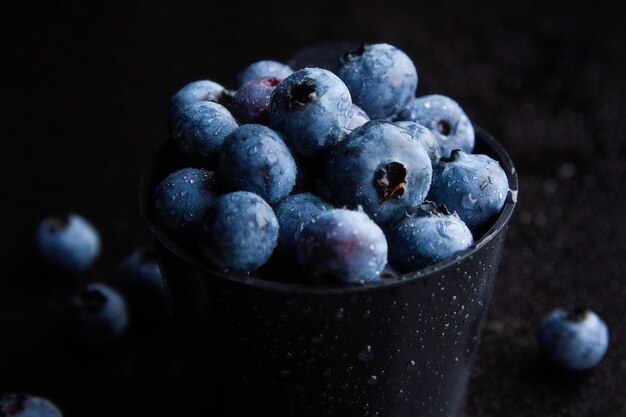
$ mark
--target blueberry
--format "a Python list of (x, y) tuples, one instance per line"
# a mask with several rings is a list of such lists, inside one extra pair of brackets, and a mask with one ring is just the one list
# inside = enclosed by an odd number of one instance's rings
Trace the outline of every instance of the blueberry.
[(232, 101), (231, 106), (233, 113), (238, 120), (243, 123), (257, 123), (266, 125), (269, 123), (268, 112), (271, 94), (282, 79), (274, 77), (263, 77), (253, 79), (239, 88), (235, 94)]
[(584, 371), (592, 368), (599, 363), (607, 351), (609, 340), (609, 332), (606, 324), (596, 313), (587, 309), (575, 309), (568, 311), (561, 309), (556, 309), (547, 315), (540, 324), (538, 336), (540, 350), (547, 360), (562, 368), (574, 371)]
[(298, 153), (305, 155), (311, 155), (328, 148), (341, 140), (346, 132), (346, 128), (352, 117), (352, 105), (349, 91), (344, 83), (334, 74), (330, 71), (318, 68), (305, 68), (296, 72), (285, 79), (275, 89), (271, 97), (269, 113), (270, 125), (284, 135), (289, 145)]
[(378, 120), (373, 120), (351, 132), (346, 139), (338, 144), (332, 151), (328, 162), (326, 180), (336, 205), (346, 205), (352, 208), (361, 205), (366, 213), (379, 225), (386, 225), (402, 218), (420, 204), (426, 196), (431, 183), (432, 171), (431, 161), (422, 145), (405, 130), (390, 122)]
[(213, 168), (217, 162), (219, 149), (226, 136), (233, 132), (238, 126), (237, 122), (226, 108), (219, 104), (207, 101), (201, 101), (189, 105), (177, 122), (172, 134), (173, 139), (186, 161), (190, 164), (201, 166), (208, 168)]
[(126, 331), (128, 324), (128, 314), (125, 299), (115, 290), (106, 284), (100, 283), (91, 283), (72, 298), (71, 303), (79, 338), (84, 341), (95, 344), (114, 341), (122, 336)]
[(386, 280), (398, 277), (401, 274), (396, 266), (389, 262), (385, 266), (382, 271), (380, 275), (381, 279)]
[(390, 247), (390, 259), (401, 269), (408, 272), (417, 270), (429, 265), (449, 258), (473, 245), (473, 238), (469, 229), (456, 213), (450, 214), (444, 207), (438, 208), (433, 202), (425, 202), (417, 209), (415, 214), (411, 215), (389, 229), (387, 235)]
[(184, 168), (169, 175), (159, 184), (153, 197), (152, 214), (156, 223), (168, 233), (174, 236), (181, 237), (193, 234), (201, 227), (205, 212), (214, 199), (215, 177), (213, 172), (195, 168)]
[(297, 245), (297, 262), (314, 277), (330, 276), (343, 283), (355, 284), (381, 281), (380, 275), (387, 262), (387, 242), (383, 233), (379, 226), (370, 219), (364, 212), (344, 209), (335, 209), (321, 213), (313, 222), (307, 223), (301, 231)]
[(473, 230), (484, 225), (503, 208), (509, 188), (508, 180), (506, 174), (500, 166), (498, 162), (486, 155), (476, 154), (467, 154), (462, 151), (454, 150), (450, 159), (442, 159), (433, 174), (433, 182), (430, 193), (428, 198), (439, 204), (443, 204), (451, 211), (455, 211), (468, 227)]
[(353, 102), (359, 106), (373, 119), (381, 119), (388, 118), (396, 114), (405, 107), (414, 96), (418, 82), (418, 77), (416, 69), (412, 61), (403, 51), (389, 44), (380, 43), (371, 45), (365, 44), (355, 50), (344, 55), (337, 73), (347, 86), (352, 96)]
[(62, 417), (60, 410), (51, 402), (44, 398), (21, 393), (4, 393), (0, 399), (0, 416), (7, 417)]
[(295, 248), (297, 243), (300, 232), (305, 225), (312, 221), (320, 214), (324, 211), (332, 209), (332, 205), (328, 203), (318, 196), (308, 193), (290, 195), (283, 200), (276, 206), (275, 210), (279, 225), (279, 231), (277, 251), (288, 256), (295, 258), (296, 254)]
[(406, 108), (398, 115), (398, 120), (406, 120), (413, 121), (422, 125), (429, 129), (433, 133), (440, 146), (442, 157), (449, 157), (454, 149), (459, 149), (468, 153), (472, 153), (475, 142), (475, 133), (472, 123), (457, 102), (448, 97), (441, 95), (430, 95), (416, 98), (408, 104)]
[(171, 125), (174, 126), (179, 118), (188, 106), (196, 102), (204, 101), (217, 102), (221, 102), (223, 93), (225, 92), (225, 88), (221, 85), (215, 82), (208, 80), (201, 80), (192, 82), (184, 86), (175, 94), (171, 97), (169, 107), (169, 114)]
[(258, 268), (267, 262), (277, 244), (278, 232), (278, 221), (271, 207), (259, 196), (250, 192), (240, 191), (219, 196), (207, 214), (202, 231), (199, 235), (199, 247), (202, 254), (209, 262), (225, 270), (236, 272), (249, 272)]
[(263, 60), (251, 64), (238, 75), (239, 86), (242, 86), (254, 79), (264, 77), (275, 77), (279, 79), (284, 79), (294, 72), (292, 68), (283, 63), (271, 60)]
[(358, 127), (364, 124), (370, 120), (369, 116), (359, 107), (355, 104), (352, 105), (353, 111), (353, 115), (348, 124), (346, 128), (349, 130), (353, 130)]
[(93, 225), (83, 217), (77, 214), (72, 213), (66, 215), (46, 218), (38, 225), (35, 236), (35, 245), (39, 258), (48, 266), (61, 272), (79, 273), (91, 266), (100, 254), (101, 246), (99, 233)]
[(152, 319), (156, 316), (165, 318), (169, 313), (169, 308), (166, 288), (160, 270), (157, 254), (150, 247), (139, 247), (121, 262), (117, 273), (113, 278), (112, 283), (124, 296), (128, 302), (133, 318), (137, 316)]
[(433, 168), (438, 164), (441, 157), (441, 153), (439, 143), (432, 133), (425, 127), (415, 122), (409, 121), (401, 121), (394, 123), (408, 131), (418, 142), (420, 142), (425, 149), (431, 161)]
[(225, 187), (233, 191), (249, 191), (257, 194), (269, 203), (274, 204), (289, 194), (294, 187), (297, 171), (294, 159), (279, 134), (266, 126), (255, 124), (240, 125), (241, 126), (225, 139), (220, 152), (219, 177)]

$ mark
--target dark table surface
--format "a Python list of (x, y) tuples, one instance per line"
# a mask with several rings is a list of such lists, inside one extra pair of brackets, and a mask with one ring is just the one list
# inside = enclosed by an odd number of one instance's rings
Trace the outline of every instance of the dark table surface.
[[(626, 416), (626, 323), (623, 319), (626, 290), (625, 152), (626, 38), (619, 7), (594, 2), (585, 6), (495, 2), (491, 4), (424, 2), (319, 2), (295, 11), (289, 4), (226, 5), (190, 0), (87, 4), (11, 2), (1, 6), (0, 27), (2, 97), (0, 170), (2, 239), (0, 246), (0, 391), (25, 391), (51, 398), (69, 416), (179, 415), (192, 411), (192, 397), (199, 394), (188, 388), (181, 367), (182, 355), (168, 327), (158, 332), (133, 332), (120, 345), (99, 351), (86, 351), (62, 339), (64, 302), (81, 283), (109, 278), (129, 251), (149, 241), (138, 214), (137, 193), (139, 175), (157, 147), (167, 139), (165, 109), (169, 96), (190, 80), (209, 78), (232, 87), (237, 72), (255, 60), (266, 58), (285, 59), (300, 47), (325, 40), (384, 41), (404, 49), (414, 60), (420, 74), (419, 95), (438, 92), (456, 98), (474, 122), (486, 128), (507, 147), (517, 166), (521, 183), (519, 205), (509, 230), (506, 248), (470, 384), (465, 413), (469, 416)], [(561, 305), (588, 305), (603, 317), (611, 329), (611, 344), (605, 360), (591, 372), (573, 375), (547, 368), (536, 358), (535, 324), (548, 310)], [(71, 210), (90, 218), (102, 233), (103, 253), (93, 269), (73, 281), (56, 281), (34, 265), (31, 249), (34, 227), (44, 216)]]

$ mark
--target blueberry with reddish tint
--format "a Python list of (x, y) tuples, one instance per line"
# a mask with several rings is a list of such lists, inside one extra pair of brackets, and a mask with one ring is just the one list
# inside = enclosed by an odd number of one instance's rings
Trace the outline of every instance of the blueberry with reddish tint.
[(156, 223), (166, 232), (176, 237), (182, 237), (194, 234), (201, 226), (206, 211), (215, 198), (214, 190), (216, 182), (214, 173), (203, 169), (195, 168), (184, 168), (169, 175), (159, 184), (153, 196), (152, 209), (152, 214)]
[(172, 134), (173, 139), (187, 163), (211, 169), (217, 164), (219, 149), (226, 137), (238, 127), (238, 123), (224, 106), (213, 102), (203, 101), (189, 105), (177, 122)]
[(219, 268), (229, 272), (246, 273), (255, 270), (267, 262), (276, 246), (279, 228), (277, 219), (273, 210), (262, 197), (250, 192), (240, 191), (223, 195), (216, 199), (215, 203), (208, 212), (203, 227), (199, 236), (199, 248), (204, 258)]
[(279, 225), (279, 231), (277, 252), (295, 258), (296, 254), (295, 248), (297, 243), (300, 232), (306, 224), (312, 221), (320, 214), (325, 211), (332, 209), (332, 205), (315, 195), (310, 193), (289, 195), (276, 206), (275, 211)]
[(439, 143), (431, 132), (425, 127), (417, 123), (410, 121), (401, 121), (394, 123), (397, 125), (405, 129), (419, 142), (420, 142), (426, 151), (431, 161), (433, 168), (438, 164), (441, 157), (441, 153)]
[(595, 367), (603, 358), (607, 350), (609, 342), (609, 333), (607, 325), (597, 314), (590, 310), (581, 308), (566, 310), (558, 308), (554, 310), (545, 317), (540, 325), (538, 337), (540, 350), (546, 359), (557, 366), (573, 371), (584, 371)]
[(171, 97), (169, 107), (170, 125), (175, 126), (178, 119), (184, 112), (187, 107), (192, 104), (200, 101), (221, 102), (225, 89), (221, 84), (208, 80), (201, 80), (192, 82), (184, 86), (175, 94)]
[(355, 104), (352, 105), (353, 111), (353, 115), (346, 128), (349, 130), (353, 130), (370, 120), (369, 116), (359, 107)]
[(351, 132), (346, 139), (338, 144), (332, 151), (328, 162), (326, 180), (336, 206), (345, 205), (351, 208), (361, 205), (369, 217), (380, 225), (387, 225), (403, 218), (424, 200), (431, 184), (432, 170), (431, 162), (422, 145), (407, 131), (390, 122), (378, 120), (373, 120)]
[(274, 204), (289, 194), (294, 187), (297, 171), (295, 161), (279, 134), (266, 126), (255, 124), (246, 124), (241, 126), (225, 139), (220, 152), (219, 177), (225, 187), (232, 191), (249, 191), (259, 195), (270, 204)]
[(66, 215), (49, 217), (43, 220), (37, 228), (35, 238), (35, 245), (40, 260), (48, 266), (60, 272), (80, 273), (91, 266), (100, 254), (101, 246), (99, 233), (93, 225), (85, 218), (77, 214), (72, 213)]
[(169, 313), (168, 297), (160, 269), (157, 255), (154, 250), (148, 247), (142, 247), (135, 250), (121, 262), (117, 273), (112, 280), (112, 285), (120, 291), (128, 302), (133, 318), (138, 317), (153, 319), (155, 317), (166, 317)]
[(462, 151), (454, 150), (450, 159), (442, 159), (433, 174), (433, 182), (428, 198), (438, 204), (443, 204), (452, 212), (456, 212), (469, 228), (473, 230), (484, 225), (495, 215), (501, 211), (505, 203), (509, 188), (508, 180), (506, 174), (497, 161), (486, 155), (478, 154), (467, 154)]
[(344, 83), (332, 72), (318, 68), (306, 68), (296, 72), (285, 79), (277, 86), (271, 97), (269, 115), (270, 125), (284, 135), (288, 145), (298, 153), (304, 155), (312, 155), (332, 146), (341, 140), (346, 135), (346, 128), (352, 117), (352, 105), (349, 91)]
[(369, 282), (377, 282), (381, 280), (380, 275), (387, 262), (387, 242), (383, 233), (379, 226), (370, 219), (364, 212), (344, 209), (334, 209), (322, 213), (314, 221), (306, 224), (300, 233), (297, 246), (297, 260), (303, 269), (315, 277), (331, 277), (340, 282), (348, 284), (361, 284)]
[(294, 72), (292, 68), (283, 63), (271, 60), (263, 60), (251, 64), (238, 75), (239, 86), (242, 86), (254, 79), (265, 77), (274, 77), (280, 79), (286, 78)]
[(373, 119), (383, 119), (388, 118), (396, 114), (404, 108), (414, 96), (418, 82), (417, 71), (412, 61), (403, 51), (389, 44), (380, 43), (371, 45), (365, 44), (355, 50), (344, 55), (337, 73), (340, 78), (344, 81), (351, 93), (353, 102), (359, 106)]
[(94, 344), (114, 341), (122, 336), (126, 331), (129, 320), (125, 299), (114, 289), (104, 283), (91, 283), (72, 298), (71, 304), (78, 337), (83, 341)]
[(472, 123), (457, 102), (448, 97), (441, 95), (430, 95), (416, 98), (408, 104), (406, 108), (398, 115), (398, 120), (406, 120), (416, 122), (428, 128), (435, 137), (439, 143), (442, 157), (449, 157), (454, 149), (459, 149), (468, 153), (472, 153), (475, 142), (475, 133)]
[(444, 206), (438, 207), (433, 202), (425, 202), (417, 209), (415, 214), (411, 215), (389, 229), (387, 233), (389, 244), (391, 248), (390, 257), (394, 264), (407, 272), (415, 271), (422, 268), (440, 261), (446, 260), (468, 248), (473, 244), (473, 237), (469, 229), (456, 213), (450, 214)]
[(274, 77), (264, 77), (253, 79), (239, 88), (233, 98), (231, 105), (232, 112), (239, 122), (244, 123), (257, 123), (266, 125), (269, 123), (268, 112), (271, 94), (282, 79)]
[(21, 393), (4, 393), (0, 399), (0, 416), (7, 417), (62, 417), (60, 410), (51, 402), (44, 398)]

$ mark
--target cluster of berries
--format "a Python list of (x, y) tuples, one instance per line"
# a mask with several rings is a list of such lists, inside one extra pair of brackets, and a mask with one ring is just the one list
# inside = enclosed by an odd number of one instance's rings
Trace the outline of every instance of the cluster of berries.
[(417, 68), (404, 52), (390, 44), (367, 44), (338, 56), (334, 68), (307, 67), (296, 70), (276, 61), (258, 61), (239, 73), (239, 86), (234, 92), (210, 80), (195, 81), (183, 87), (171, 98), (169, 110), (172, 140), (184, 164), (161, 181), (153, 193), (152, 218), (174, 241), (187, 246), (218, 270), (238, 274), (247, 274), (271, 263), (300, 265), (302, 282), (327, 282), (358, 284), (380, 281), (390, 271), (411, 272), (451, 257), (472, 246), (475, 234), (482, 232), (504, 206), (509, 188), (507, 177), (498, 162), (486, 155), (472, 154), (476, 136), (470, 120), (455, 100), (441, 95), (415, 96), (418, 80)]
[[(125, 334), (129, 325), (129, 317), (142, 321), (145, 317), (152, 321), (155, 317), (164, 318), (170, 314), (167, 295), (156, 255), (151, 248), (143, 247), (136, 249), (127, 257), (121, 261), (117, 271), (111, 275), (110, 279), (89, 283), (78, 289), (68, 303), (72, 323), (73, 333), (79, 341), (94, 345), (116, 341)], [(40, 263), (51, 273), (63, 277), (75, 277), (90, 269), (101, 253), (101, 240), (99, 232), (90, 221), (75, 212), (63, 215), (47, 217), (40, 222), (35, 232), (35, 246)]]

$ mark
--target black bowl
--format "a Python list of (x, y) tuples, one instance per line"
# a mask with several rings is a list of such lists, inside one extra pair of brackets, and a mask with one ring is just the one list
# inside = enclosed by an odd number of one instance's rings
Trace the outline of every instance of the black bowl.
[(288, 268), (275, 270), (275, 281), (253, 277), (232, 277), (212, 268), (191, 252), (170, 239), (152, 220), (149, 211), (152, 192), (163, 177), (181, 166), (170, 144), (164, 146), (142, 176), (140, 191), (141, 214), (152, 236), (186, 347), (207, 397), (198, 401), (213, 404), (225, 416), (332, 416), (336, 417), (369, 416), (455, 416), (461, 408), (469, 374), (502, 252), (507, 226), (516, 204), (518, 181), (511, 159), (501, 145), (484, 130), (476, 128), (476, 153), (485, 153), (498, 160), (507, 174), (511, 190), (503, 210), (477, 239), (472, 247), (452, 258), (419, 271), (384, 280), (380, 284), (360, 286), (308, 285), (289, 283), (289, 274), (298, 273)]

